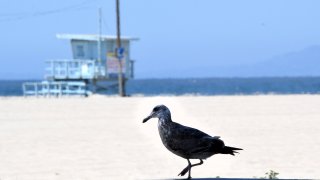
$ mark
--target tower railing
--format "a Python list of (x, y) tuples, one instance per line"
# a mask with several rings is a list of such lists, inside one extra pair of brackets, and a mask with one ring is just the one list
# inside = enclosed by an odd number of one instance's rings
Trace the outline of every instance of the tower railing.
[(97, 65), (95, 60), (72, 59), (61, 59), (59, 60), (50, 60), (46, 61), (47, 66), (46, 67), (46, 72), (45, 77), (48, 79), (92, 79), (101, 76), (105, 75), (105, 71), (104, 68), (100, 67)]

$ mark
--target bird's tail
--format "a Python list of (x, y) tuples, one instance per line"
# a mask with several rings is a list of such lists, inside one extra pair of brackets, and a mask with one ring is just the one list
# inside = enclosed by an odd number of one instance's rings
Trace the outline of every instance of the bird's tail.
[(235, 154), (233, 153), (240, 153), (236, 151), (240, 150), (242, 150), (244, 149), (232, 147), (226, 146), (225, 145), (221, 152), (223, 154), (230, 154), (234, 156)]

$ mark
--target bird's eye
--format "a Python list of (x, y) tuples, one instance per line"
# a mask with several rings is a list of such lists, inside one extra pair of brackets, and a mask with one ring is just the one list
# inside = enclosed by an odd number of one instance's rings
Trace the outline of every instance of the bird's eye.
[(159, 107), (156, 107), (152, 110), (154, 111), (158, 111), (159, 109)]

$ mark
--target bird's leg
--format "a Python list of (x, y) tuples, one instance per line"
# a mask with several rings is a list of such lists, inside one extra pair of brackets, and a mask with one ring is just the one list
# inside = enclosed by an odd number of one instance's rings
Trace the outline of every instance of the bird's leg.
[[(190, 166), (190, 169), (189, 169), (189, 176), (188, 176), (188, 179), (191, 179), (191, 169), (192, 167), (197, 166), (203, 164), (203, 162), (202, 159), (199, 159), (200, 161), (199, 163), (193, 164), (191, 165), (191, 163), (189, 162), (190, 163), (189, 166)], [(191, 166), (190, 165), (191, 165)]]
[(199, 163), (193, 164), (190, 166), (192, 167), (196, 166), (201, 165), (203, 164), (203, 160), (202, 159), (198, 159), (201, 161)]
[(183, 176), (189, 171), (189, 174), (188, 179), (192, 178), (191, 177), (191, 167), (197, 166), (203, 164), (203, 163), (202, 159), (198, 159), (201, 161), (199, 163), (193, 164), (191, 165), (190, 161), (189, 160), (188, 158), (188, 166), (182, 170), (180, 174), (177, 175), (180, 176), (178, 175)]
[(189, 159), (187, 159), (188, 161), (188, 168), (189, 166), (188, 170), (189, 168), (188, 179), (191, 179), (191, 167), (192, 167), (191, 163)]
[(178, 175), (179, 176), (184, 176), (189, 170), (189, 166), (188, 166), (182, 170)]
[(179, 176), (183, 176), (188, 172), (191, 167), (191, 163), (190, 163), (189, 159), (187, 159), (188, 163), (188, 166), (181, 171), (178, 175)]

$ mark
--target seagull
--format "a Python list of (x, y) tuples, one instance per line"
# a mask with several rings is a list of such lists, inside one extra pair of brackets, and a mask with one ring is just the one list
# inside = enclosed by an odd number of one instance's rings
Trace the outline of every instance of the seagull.
[[(188, 161), (187, 167), (182, 170), (177, 176), (184, 176), (188, 171), (188, 179), (191, 179), (191, 168), (203, 164), (203, 160), (213, 155), (218, 154), (227, 154), (234, 155), (239, 152), (236, 151), (244, 149), (233, 147), (225, 146), (223, 141), (221, 140), (219, 136), (211, 136), (197, 129), (190, 127), (188, 127), (172, 121), (171, 116), (170, 110), (164, 105), (159, 105), (154, 107), (150, 115), (143, 120), (143, 124), (152, 118), (158, 118), (158, 129), (163, 145), (170, 151), (176, 155), (180, 156)], [(201, 161), (195, 164), (191, 164), (190, 159), (198, 159)]]

